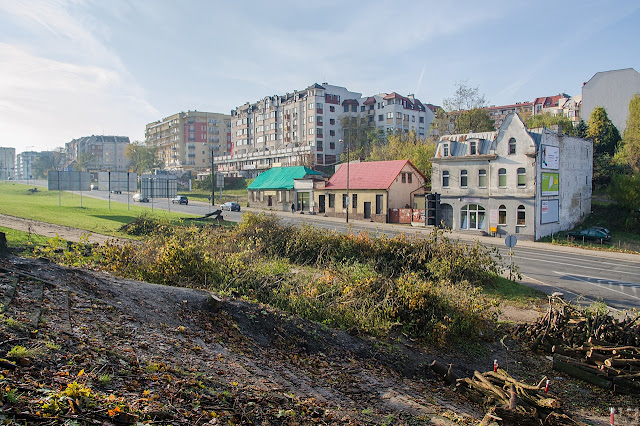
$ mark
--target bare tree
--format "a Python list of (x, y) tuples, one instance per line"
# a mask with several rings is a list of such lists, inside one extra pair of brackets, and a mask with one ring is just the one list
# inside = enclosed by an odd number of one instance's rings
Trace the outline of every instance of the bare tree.
[(479, 93), (478, 87), (472, 87), (468, 85), (468, 81), (456, 81), (456, 90), (454, 96), (450, 98), (445, 98), (443, 101), (444, 108), (447, 112), (456, 111), (460, 111), (483, 108), (487, 104), (485, 97)]

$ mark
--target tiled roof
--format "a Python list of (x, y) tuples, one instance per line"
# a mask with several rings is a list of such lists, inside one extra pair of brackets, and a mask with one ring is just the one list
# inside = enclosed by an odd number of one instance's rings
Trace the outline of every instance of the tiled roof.
[(342, 102), (342, 105), (359, 105), (359, 102), (357, 100), (353, 99), (347, 99)]
[(370, 95), (363, 103), (363, 105), (368, 105), (377, 103), (376, 102), (375, 97), (371, 96)]
[(303, 166), (294, 166), (292, 167), (274, 167), (260, 174), (247, 188), (251, 190), (278, 189), (292, 189), (294, 186), (294, 179), (301, 179), (308, 175), (320, 175), (320, 173), (318, 172)]
[[(414, 167), (409, 160), (396, 160), (392, 161), (386, 161), (351, 163), (349, 165), (349, 189), (388, 189), (407, 163), (411, 164), (415, 171), (428, 180), (420, 171)], [(346, 189), (347, 177), (347, 166), (345, 162), (329, 180), (326, 185), (326, 189)]]

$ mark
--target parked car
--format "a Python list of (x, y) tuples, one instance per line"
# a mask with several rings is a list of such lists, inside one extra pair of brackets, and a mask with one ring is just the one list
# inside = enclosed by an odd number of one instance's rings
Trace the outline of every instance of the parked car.
[(137, 193), (133, 195), (133, 201), (136, 202), (149, 202), (149, 198), (143, 196), (139, 193)]
[(240, 204), (236, 202), (226, 202), (220, 206), (221, 210), (235, 211), (239, 212), (241, 209)]
[(598, 230), (610, 235), (610, 231), (606, 228), (597, 226), (593, 226), (588, 228), (589, 229), (593, 229)]
[(592, 241), (596, 241), (602, 243), (609, 243), (611, 239), (610, 234), (594, 227), (578, 231), (572, 231), (567, 233), (567, 236), (573, 238), (577, 240)]
[(189, 205), (188, 204), (188, 198), (185, 196), (178, 196), (172, 199), (172, 204), (178, 203), (179, 204)]

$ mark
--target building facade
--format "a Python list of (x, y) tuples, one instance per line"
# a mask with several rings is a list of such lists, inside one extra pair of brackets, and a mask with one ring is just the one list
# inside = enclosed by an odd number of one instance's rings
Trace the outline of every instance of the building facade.
[(572, 96), (562, 93), (558, 95), (537, 98), (532, 102), (519, 102), (511, 105), (491, 106), (485, 108), (494, 122), (495, 129), (499, 129), (508, 114), (517, 113), (525, 121), (533, 115), (547, 113), (556, 116), (562, 116), (570, 119), (575, 127), (581, 119), (581, 105), (582, 95)]
[(78, 165), (88, 170), (97, 171), (127, 171), (129, 167), (129, 161), (125, 154), (126, 147), (130, 144), (129, 137), (121, 136), (92, 135), (75, 139), (65, 144), (65, 154), (67, 158), (67, 165), (71, 168), (78, 168)]
[(439, 141), (435, 156), (432, 160), (432, 191), (440, 194), (440, 219), (453, 230), (502, 235), (512, 234), (525, 239), (537, 239), (575, 226), (591, 210), (591, 186), (593, 149), (592, 142), (543, 129), (528, 130), (517, 114), (511, 114), (506, 117), (498, 131), (445, 136)]
[[(248, 187), (248, 204), (252, 207), (262, 208), (266, 210), (285, 211), (290, 211), (293, 204), (295, 211), (308, 212), (312, 211), (312, 190), (314, 181), (323, 181), (322, 175), (318, 172), (303, 166), (293, 166), (289, 167), (274, 167), (260, 174)], [(299, 181), (308, 181), (310, 185), (296, 183)]]
[(608, 117), (617, 128), (622, 136), (626, 127), (626, 123), (629, 113), (629, 103), (631, 99), (635, 94), (640, 93), (640, 74), (634, 68), (626, 68), (628, 69), (615, 70), (596, 73), (588, 82), (584, 83), (582, 90), (582, 114), (586, 123), (589, 119), (594, 108), (601, 106), (606, 109)]
[(211, 170), (211, 158), (219, 156), (227, 156), (233, 153), (230, 131), (231, 125), (230, 121), (231, 116), (226, 114), (196, 111), (188, 111), (178, 113), (146, 125), (145, 134), (145, 144), (158, 148), (158, 158), (167, 170), (197, 171)]
[(418, 195), (424, 196), (424, 190), (427, 179), (409, 160), (396, 160), (392, 161), (383, 161), (342, 164), (333, 176), (326, 182), (319, 182), (314, 189), (314, 204), (317, 208), (317, 213), (329, 216), (346, 218), (347, 214), (353, 219), (366, 220), (385, 223), (389, 221), (389, 209), (400, 209), (414, 204), (414, 198)]
[(16, 173), (16, 161), (15, 148), (9, 147), (0, 147), (0, 180), (11, 180), (15, 179)]
[(255, 177), (262, 171), (272, 167), (303, 165), (309, 167), (336, 165), (345, 147), (340, 142), (345, 136), (342, 124), (345, 118), (358, 118), (361, 124), (383, 131), (415, 131), (418, 137), (426, 137), (434, 113), (412, 95), (406, 96), (385, 93), (364, 97), (359, 93), (350, 91), (343, 87), (325, 84), (314, 84), (305, 89), (282, 95), (269, 96), (257, 102), (240, 106), (231, 111), (231, 143), (234, 151), (229, 155), (215, 158), (217, 170), (228, 175)]
[(39, 156), (39, 153), (34, 151), (24, 151), (16, 156), (15, 167), (16, 179), (27, 180), (34, 178), (34, 171), (33, 167), (35, 163)]

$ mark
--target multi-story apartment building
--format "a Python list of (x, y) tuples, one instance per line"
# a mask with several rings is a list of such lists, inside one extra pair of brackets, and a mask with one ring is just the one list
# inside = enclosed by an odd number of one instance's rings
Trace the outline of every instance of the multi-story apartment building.
[(130, 143), (129, 137), (121, 136), (92, 135), (75, 139), (65, 144), (65, 153), (67, 157), (67, 164), (72, 167), (80, 163), (83, 168), (95, 171), (126, 171), (129, 167), (129, 161), (125, 155), (125, 149)]
[(160, 120), (147, 124), (145, 132), (145, 141), (147, 145), (157, 147), (159, 160), (163, 163), (165, 169), (188, 171), (202, 171), (211, 167), (212, 152), (214, 157), (232, 155), (231, 132), (231, 116), (226, 114), (196, 111), (188, 111), (174, 114)]
[(592, 112), (596, 107), (600, 106), (606, 109), (608, 117), (617, 128), (622, 136), (626, 127), (626, 123), (629, 115), (629, 104), (634, 95), (640, 93), (640, 73), (631, 67), (626, 69), (605, 71), (596, 73), (589, 81), (583, 84), (582, 91), (582, 111), (585, 123), (589, 120)]
[(16, 162), (15, 148), (9, 147), (0, 147), (0, 180), (11, 180), (15, 179), (15, 160)]
[(343, 118), (359, 118), (361, 124), (383, 131), (415, 131), (418, 137), (425, 137), (433, 118), (433, 112), (412, 95), (402, 96), (394, 92), (390, 94), (383, 93), (366, 97), (342, 87), (324, 84), (314, 84), (303, 90), (285, 94), (266, 97), (252, 104), (247, 103), (234, 109), (231, 114), (231, 143), (234, 151), (229, 155), (214, 157), (217, 170), (229, 175), (254, 177), (261, 172), (275, 166), (289, 166), (302, 165), (310, 167), (332, 165), (337, 163), (345, 147), (339, 140), (346, 140), (343, 125)]
[(574, 125), (577, 125), (581, 118), (581, 105), (582, 95), (572, 96), (562, 93), (558, 95), (545, 97), (538, 97), (532, 102), (519, 102), (511, 105), (493, 106), (485, 108), (489, 113), (494, 122), (495, 128), (498, 129), (507, 115), (511, 113), (518, 113), (525, 122), (531, 115), (548, 113), (555, 116), (563, 116), (571, 120)]
[(26, 180), (34, 178), (33, 171), (33, 166), (36, 160), (39, 156), (39, 153), (34, 151), (24, 151), (16, 156), (15, 167), (16, 178), (19, 179), (26, 179)]

